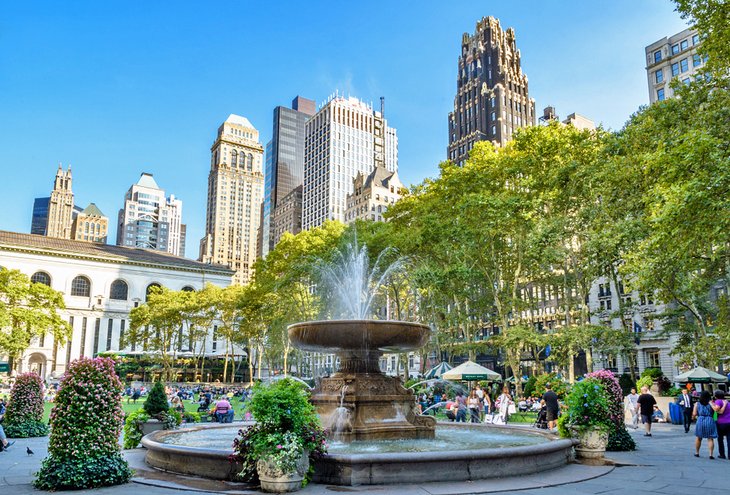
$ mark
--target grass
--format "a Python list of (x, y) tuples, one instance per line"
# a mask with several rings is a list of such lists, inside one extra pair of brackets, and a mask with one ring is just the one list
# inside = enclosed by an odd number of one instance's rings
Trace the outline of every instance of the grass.
[[(126, 396), (122, 401), (122, 407), (125, 415), (141, 409), (144, 403), (144, 397), (137, 400), (136, 404), (132, 402), (127, 403)], [(187, 400), (183, 401), (186, 411), (192, 412), (196, 412), (198, 408), (198, 403)], [(48, 422), (53, 404), (49, 402), (44, 402), (44, 410), (43, 421)], [(242, 408), (238, 404), (238, 398), (234, 397), (231, 402), (237, 412)]]

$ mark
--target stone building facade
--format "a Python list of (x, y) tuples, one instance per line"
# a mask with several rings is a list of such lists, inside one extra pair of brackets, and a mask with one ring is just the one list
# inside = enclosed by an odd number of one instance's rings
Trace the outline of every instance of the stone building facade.
[(674, 35), (658, 40), (645, 48), (647, 78), (650, 104), (672, 97), (674, 93), (669, 83), (676, 78), (687, 85), (697, 77), (703, 77), (698, 74), (699, 70), (703, 68), (705, 61), (697, 50), (702, 41), (696, 29), (686, 29)]
[(397, 172), (391, 172), (379, 165), (367, 176), (359, 172), (353, 180), (353, 193), (347, 196), (347, 209), (345, 215), (345, 223), (354, 223), (356, 219), (378, 221), (383, 221), (383, 215), (389, 207), (399, 200), (405, 188), (399, 179)]
[(264, 186), (263, 161), (263, 148), (259, 141), (259, 133), (245, 117), (231, 114), (219, 128), (217, 137), (211, 149), (211, 168), (208, 180), (208, 193), (205, 236), (200, 243), (200, 261), (228, 266), (235, 271), (233, 282), (237, 284), (246, 284), (251, 280), (257, 255), (258, 235), (261, 223)]
[[(18, 372), (35, 371), (45, 378), (59, 378), (70, 362), (81, 356), (93, 356), (102, 351), (132, 351), (119, 346), (122, 336), (129, 327), (129, 311), (144, 302), (149, 288), (157, 285), (176, 290), (200, 290), (207, 282), (223, 287), (230, 285), (233, 272), (224, 266), (201, 263), (160, 252), (71, 240), (56, 239), (34, 235), (0, 231), (0, 267), (19, 270), (30, 277), (33, 282), (43, 283), (64, 294), (65, 307), (59, 314), (74, 328), (71, 338), (64, 344), (56, 343), (51, 335), (33, 341), (19, 361)], [(213, 349), (214, 333), (211, 328), (207, 349)]]
[(67, 239), (71, 239), (72, 235), (74, 203), (74, 196), (72, 190), (72, 177), (71, 166), (65, 172), (60, 164), (59, 165), (54, 182), (54, 186), (49, 199), (47, 210), (46, 236)]
[(457, 92), (454, 101), (454, 111), (449, 114), (448, 121), (449, 141), (447, 158), (460, 166), (467, 158), (469, 152), (477, 141), (487, 140), (501, 146), (511, 139), (517, 128), (535, 125), (535, 101), (529, 97), (527, 76), (522, 72), (520, 51), (516, 47), (515, 32), (511, 27), (504, 32), (498, 20), (490, 16), (477, 22), (474, 34), (463, 33), (460, 53), (458, 61)]
[(300, 185), (278, 201), (271, 218), (271, 234), (272, 246), (276, 246), (286, 231), (294, 235), (302, 231), (302, 186)]
[(76, 215), (73, 222), (72, 239), (82, 241), (101, 243), (106, 244), (108, 231), (109, 220), (99, 209), (93, 202), (83, 210)]

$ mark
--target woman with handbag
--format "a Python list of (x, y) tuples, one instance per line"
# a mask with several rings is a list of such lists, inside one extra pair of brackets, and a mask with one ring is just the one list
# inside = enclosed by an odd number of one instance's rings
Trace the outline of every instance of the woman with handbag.
[(504, 423), (507, 423), (509, 416), (510, 404), (514, 410), (514, 403), (510, 394), (508, 386), (504, 386), (502, 390), (502, 394), (498, 397), (495, 403), (498, 412), (500, 416)]

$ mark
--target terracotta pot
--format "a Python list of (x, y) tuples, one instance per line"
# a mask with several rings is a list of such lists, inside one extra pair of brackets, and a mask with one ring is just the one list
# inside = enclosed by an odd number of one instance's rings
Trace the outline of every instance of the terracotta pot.
[(308, 454), (302, 453), (297, 464), (296, 470), (292, 472), (282, 472), (274, 463), (267, 459), (262, 459), (257, 462), (257, 473), (259, 478), (262, 491), (272, 493), (280, 493), (297, 491), (302, 488), (303, 481), (309, 469), (309, 461)]
[(572, 428), (573, 437), (578, 439), (580, 443), (575, 449), (577, 457), (585, 459), (603, 459), (608, 441), (608, 432), (598, 427), (580, 428)]

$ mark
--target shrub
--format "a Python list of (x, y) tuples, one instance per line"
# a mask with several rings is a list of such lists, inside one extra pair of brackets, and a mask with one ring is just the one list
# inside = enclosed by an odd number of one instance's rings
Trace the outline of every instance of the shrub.
[(182, 416), (184, 421), (188, 423), (197, 423), (201, 421), (201, 417), (200, 413), (197, 412), (185, 411)]
[(123, 449), (133, 449), (137, 447), (141, 441), (143, 434), (141, 427), (142, 424), (150, 419), (150, 416), (142, 409), (141, 409), (131, 413), (126, 417), (123, 430), (124, 435), (123, 444)]
[(545, 392), (545, 388), (546, 384), (550, 383), (552, 389), (558, 396), (562, 400), (565, 396), (568, 390), (568, 385), (555, 373), (546, 373), (537, 377), (535, 384), (534, 393), (539, 396), (542, 396)]
[(156, 417), (162, 413), (168, 411), (169, 406), (164, 387), (161, 381), (157, 381), (149, 393), (144, 403), (143, 408), (151, 417)]
[(641, 374), (641, 378), (646, 377), (648, 377), (652, 379), (652, 380), (656, 380), (662, 377), (663, 377), (663, 371), (659, 368), (646, 368)]
[(647, 376), (642, 376), (636, 383), (636, 388), (638, 393), (641, 393), (641, 388), (645, 386), (649, 388), (653, 385), (654, 381), (651, 377)]
[(610, 431), (612, 427), (608, 393), (599, 379), (595, 378), (587, 378), (574, 384), (570, 392), (566, 397), (565, 402), (568, 409), (558, 422), (559, 433), (563, 436), (571, 436), (567, 433), (569, 428), (582, 429), (596, 427)]
[(122, 457), (118, 440), (121, 432), (123, 415), (121, 403), (122, 384), (114, 370), (114, 360), (107, 358), (92, 359), (83, 357), (72, 362), (62, 379), (51, 415), (51, 432), (48, 446), (49, 456), (44, 460), (34, 483), (35, 488), (47, 490), (80, 489), (115, 485), (127, 482), (132, 474), (126, 462)]
[(679, 397), (681, 394), (681, 388), (674, 386), (673, 386), (663, 391), (662, 392), (662, 396), (673, 397)]
[(240, 462), (243, 468), (240, 477), (246, 480), (255, 480), (256, 462), (261, 459), (271, 459), (276, 465), (291, 467), (294, 452), (301, 453), (308, 450), (310, 459), (320, 458), (326, 451), (326, 444), (323, 431), (314, 407), (309, 401), (309, 392), (299, 383), (290, 379), (284, 379), (270, 385), (257, 384), (247, 408), (253, 415), (258, 424), (239, 432), (239, 436), (233, 441), (234, 453), (230, 458), (232, 462)]
[(623, 373), (619, 378), (619, 384), (621, 388), (623, 396), (630, 394), (631, 388), (635, 388), (635, 384), (631, 377), (631, 375), (627, 373)]
[(41, 377), (34, 373), (25, 373), (16, 377), (15, 381), (10, 393), (10, 399), (3, 424), (7, 437), (22, 438), (44, 436), (48, 434), (48, 428), (42, 421), (44, 409), (44, 386)]
[(535, 386), (537, 381), (537, 377), (533, 375), (531, 376), (530, 376), (525, 384), (524, 389), (523, 388), (525, 397), (529, 397), (537, 393), (536, 390)]
[(599, 380), (602, 384), (607, 394), (611, 423), (611, 427), (607, 446), (607, 450), (612, 451), (624, 451), (635, 450), (636, 446), (634, 441), (631, 437), (626, 429), (624, 419), (624, 394), (619, 382), (611, 371), (603, 369), (586, 375), (586, 377)]

